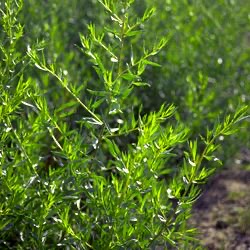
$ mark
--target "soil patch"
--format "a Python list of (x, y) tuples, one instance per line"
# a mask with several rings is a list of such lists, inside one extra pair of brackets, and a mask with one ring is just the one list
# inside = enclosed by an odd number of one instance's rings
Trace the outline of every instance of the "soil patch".
[(211, 180), (203, 194), (194, 206), (191, 224), (198, 228), (199, 232), (200, 232), (199, 237), (204, 248), (204, 249), (219, 250), (225, 249), (226, 250), (250, 250), (250, 174), (249, 167), (243, 167), (240, 165), (234, 164), (236, 165), (219, 173)]

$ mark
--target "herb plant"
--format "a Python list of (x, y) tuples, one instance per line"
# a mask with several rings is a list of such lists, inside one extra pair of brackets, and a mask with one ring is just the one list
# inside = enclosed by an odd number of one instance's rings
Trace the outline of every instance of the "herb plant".
[[(156, 39), (153, 43), (144, 38), (147, 33), (146, 26), (154, 19), (155, 7), (149, 8), (137, 15), (134, 7), (138, 3), (134, 0), (98, 0), (106, 16), (105, 27), (98, 27), (93, 23), (89, 24), (87, 34), (81, 34), (77, 48), (86, 64), (91, 64), (94, 70), (88, 68), (87, 81), (78, 82), (80, 76), (74, 77), (75, 72), (82, 67), (70, 66), (72, 54), (65, 52), (65, 66), (71, 67), (69, 72), (58, 56), (50, 56), (48, 43), (25, 38), (24, 28), (18, 21), (24, 4), (22, 0), (8, 0), (1, 6), (1, 40), (0, 51), (1, 55), (0, 96), (1, 100), (0, 113), (0, 168), (0, 247), (8, 249), (154, 249), (159, 246), (168, 249), (187, 249), (195, 244), (195, 228), (188, 228), (187, 223), (192, 206), (201, 193), (201, 187), (214, 172), (221, 163), (215, 153), (220, 144), (220, 138), (235, 133), (240, 122), (246, 118), (247, 106), (241, 106), (234, 113), (226, 115), (224, 119), (215, 123), (199, 137), (192, 139), (193, 127), (182, 121), (174, 104), (162, 104), (158, 110), (145, 111), (144, 104), (137, 93), (150, 86), (145, 77), (148, 68), (161, 67), (157, 62), (157, 56), (168, 43), (169, 35)], [(56, 49), (62, 52), (59, 41)], [(25, 40), (30, 43), (25, 47)]]

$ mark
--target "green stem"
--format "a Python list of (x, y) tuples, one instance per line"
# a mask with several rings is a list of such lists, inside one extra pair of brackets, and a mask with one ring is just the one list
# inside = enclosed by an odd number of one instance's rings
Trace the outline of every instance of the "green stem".
[(82, 102), (68, 87), (63, 81), (55, 72), (51, 70), (47, 67), (43, 65), (39, 66), (44, 69), (44, 70), (48, 72), (55, 77), (56, 77), (56, 78), (68, 92), (72, 95), (85, 110), (95, 119), (101, 124), (99, 125), (103, 125), (104, 124), (102, 120), (97, 116)]
[[(122, 67), (123, 55), (124, 57), (123, 52), (124, 48), (125, 28), (125, 12), (122, 17), (122, 22), (120, 35), (121, 37), (121, 45), (118, 58), (118, 74), (116, 75), (120, 76), (122, 71), (123, 71)], [(125, 5), (124, 8), (125, 10)]]

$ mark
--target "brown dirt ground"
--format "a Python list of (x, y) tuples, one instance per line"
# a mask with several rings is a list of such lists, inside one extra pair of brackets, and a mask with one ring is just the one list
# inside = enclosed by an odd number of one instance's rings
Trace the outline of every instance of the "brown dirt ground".
[(233, 165), (219, 173), (210, 181), (202, 196), (195, 205), (193, 211), (193, 215), (191, 223), (197, 227), (200, 233), (199, 236), (204, 249), (213, 250), (250, 250), (250, 150), (245, 150), (241, 152)]

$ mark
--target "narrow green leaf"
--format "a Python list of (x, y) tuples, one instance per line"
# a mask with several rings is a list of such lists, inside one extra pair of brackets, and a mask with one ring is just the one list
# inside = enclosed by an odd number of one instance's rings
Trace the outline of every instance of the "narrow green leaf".
[(133, 85), (140, 87), (145, 86), (150, 86), (148, 87), (152, 86), (148, 83), (144, 82), (132, 82)]

